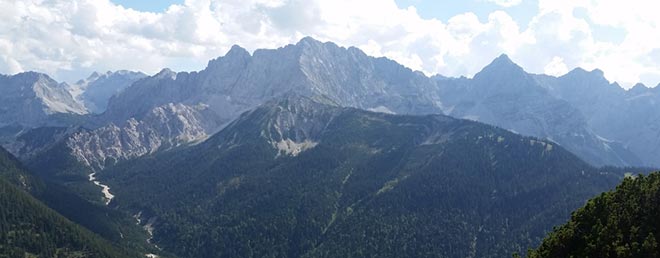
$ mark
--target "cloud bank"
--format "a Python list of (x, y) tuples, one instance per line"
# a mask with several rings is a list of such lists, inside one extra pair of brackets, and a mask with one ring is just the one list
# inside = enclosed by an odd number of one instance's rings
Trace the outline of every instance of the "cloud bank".
[[(26, 0), (22, 1), (0, 0), (0, 73), (11, 74), (28, 70), (47, 72), (59, 79), (74, 80), (92, 71), (127, 69), (154, 73), (164, 67), (180, 70), (202, 70), (208, 60), (222, 55), (235, 43), (248, 49), (273, 48), (296, 42), (306, 35), (325, 41), (332, 41), (343, 46), (357, 46), (371, 55), (389, 57), (413, 69), (427, 73), (451, 76), (472, 76), (499, 54), (506, 53), (529, 72), (560, 75), (577, 66), (589, 69), (601, 68), (608, 79), (629, 87), (640, 81), (652, 87), (660, 81), (660, 17), (654, 14), (654, 2), (639, 0), (622, 1), (612, 0), (539, 0), (536, 14), (528, 24), (519, 24), (505, 9), (492, 12), (486, 17), (478, 17), (473, 13), (461, 13), (445, 21), (422, 18), (414, 7), (399, 8), (393, 0), (188, 0), (180, 5), (172, 5), (163, 13), (140, 12), (117, 5), (107, 0)], [(522, 0), (487, 0), (505, 7), (518, 5)], [(600, 37), (613, 34), (617, 37)]]

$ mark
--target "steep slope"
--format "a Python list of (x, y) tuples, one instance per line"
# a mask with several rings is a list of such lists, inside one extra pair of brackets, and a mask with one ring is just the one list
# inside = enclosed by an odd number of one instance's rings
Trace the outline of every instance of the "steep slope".
[(502, 127), (522, 134), (551, 139), (592, 164), (600, 166), (605, 165), (627, 166), (640, 164), (639, 158), (618, 143), (604, 139), (592, 131), (583, 114), (569, 102), (556, 97), (548, 89), (543, 87), (536, 79), (510, 60), (505, 54), (496, 59), (471, 79), (456, 79), (438, 78), (437, 81), (447, 115), (462, 118), (466, 118)]
[[(41, 257), (139, 257), (132, 251), (122, 251), (105, 240), (68, 220), (33, 197), (28, 193), (44, 193), (49, 190), (48, 195), (57, 195), (58, 193), (49, 191), (51, 188), (25, 171), (22, 165), (5, 150), (0, 147), (0, 208), (0, 257), (31, 257), (35, 255)], [(58, 199), (51, 196), (50, 200)]]
[(105, 111), (109, 100), (111, 96), (118, 94), (138, 80), (147, 77), (145, 73), (122, 70), (119, 71), (113, 72), (109, 71), (103, 74), (95, 72), (91, 74), (88, 78), (79, 81), (67, 88), (70, 93), (78, 102), (82, 103), (89, 112), (97, 114)]
[(528, 256), (533, 258), (550, 257), (660, 257), (660, 244), (657, 239), (660, 234), (660, 223), (657, 218), (660, 213), (660, 173), (655, 172), (647, 176), (641, 175), (627, 178), (614, 190), (603, 194), (591, 200), (583, 207), (574, 212), (570, 221), (557, 229), (546, 237), (541, 245), (537, 250), (530, 252)]
[(29, 128), (46, 125), (59, 124), (69, 115), (78, 115), (87, 113), (85, 108), (74, 100), (67, 90), (65, 85), (61, 85), (46, 75), (33, 72), (28, 72), (10, 76), (0, 75), (0, 127), (14, 125), (18, 125)]
[(153, 230), (155, 243), (183, 257), (252, 257), (275, 256), (298, 257), (358, 257), (369, 256), (390, 257), (503, 257), (537, 244), (544, 232), (568, 218), (569, 212), (590, 197), (614, 185), (618, 177), (608, 172), (595, 169), (554, 143), (534, 138), (519, 136), (508, 131), (479, 123), (438, 115), (416, 116), (391, 115), (338, 107), (319, 103), (327, 100), (285, 95), (284, 99), (270, 102), (244, 115), (201, 144), (128, 161), (102, 171), (98, 176), (111, 186), (116, 197), (112, 202), (141, 216), (144, 225)]

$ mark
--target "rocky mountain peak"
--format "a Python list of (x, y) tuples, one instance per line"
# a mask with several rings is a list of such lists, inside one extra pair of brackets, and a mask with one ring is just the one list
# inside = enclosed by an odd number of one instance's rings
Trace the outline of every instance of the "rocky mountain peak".
[(567, 78), (574, 79), (587, 80), (596, 83), (609, 84), (609, 81), (604, 77), (604, 73), (603, 71), (599, 69), (595, 69), (591, 71), (588, 71), (582, 68), (579, 67), (572, 70), (568, 73), (560, 77), (561, 78)]
[(175, 79), (177, 73), (168, 68), (163, 68), (162, 70), (153, 76), (154, 78), (161, 79)]
[(250, 53), (244, 48), (238, 45), (233, 45), (230, 49), (225, 56), (226, 57), (232, 57), (234, 56), (239, 57), (243, 57), (250, 56)]
[(474, 77), (474, 79), (479, 80), (483, 79), (487, 80), (491, 80), (494, 78), (507, 78), (507, 80), (518, 79), (524, 77), (528, 77), (528, 74), (524, 71), (522, 67), (513, 62), (506, 54), (502, 54), (485, 67), (478, 73)]
[(302, 37), (296, 45), (298, 46), (311, 47), (316, 46), (320, 46), (324, 44), (324, 43), (318, 40), (317, 40), (310, 36)]
[(238, 67), (242, 68), (245, 67), (251, 58), (250, 54), (247, 50), (243, 48), (238, 45), (233, 45), (230, 49), (225, 55), (209, 61), (206, 70), (204, 71), (214, 73), (223, 73), (222, 69), (223, 70), (230, 70), (234, 67)]
[(85, 108), (74, 100), (70, 93), (64, 88), (66, 84), (61, 84), (51, 78), (46, 74), (35, 72), (25, 72), (11, 76), (7, 76), (0, 78), (0, 103), (4, 104), (2, 108), (4, 112), (0, 117), (0, 124), (17, 124), (31, 127), (42, 124), (47, 124), (45, 121), (48, 116), (58, 113), (73, 114), (82, 114), (86, 113)]
[(316, 146), (323, 131), (336, 115), (340, 112), (341, 108), (328, 104), (321, 103), (313, 98), (294, 93), (287, 93), (280, 97), (267, 102), (255, 109), (242, 115), (210, 140), (211, 143), (216, 144), (221, 148), (227, 148), (245, 143), (254, 139), (261, 139), (274, 148), (277, 152), (276, 156), (284, 155), (295, 156), (304, 151)]
[(635, 96), (638, 95), (645, 94), (650, 92), (650, 88), (649, 88), (645, 85), (642, 83), (638, 83), (631, 88), (627, 90), (627, 94)]

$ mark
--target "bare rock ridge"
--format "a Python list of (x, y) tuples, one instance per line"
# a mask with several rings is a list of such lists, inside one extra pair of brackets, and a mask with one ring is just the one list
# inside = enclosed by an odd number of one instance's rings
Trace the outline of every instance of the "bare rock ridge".
[(112, 124), (90, 131), (84, 131), (72, 134), (66, 141), (67, 147), (71, 149), (73, 155), (84, 164), (98, 170), (103, 169), (108, 162), (112, 163), (153, 153), (159, 150), (175, 147), (204, 139), (208, 136), (206, 133), (219, 126), (213, 122), (212, 114), (205, 114), (207, 107), (203, 105), (191, 106), (170, 103), (153, 109), (139, 120), (132, 118), (119, 125)]

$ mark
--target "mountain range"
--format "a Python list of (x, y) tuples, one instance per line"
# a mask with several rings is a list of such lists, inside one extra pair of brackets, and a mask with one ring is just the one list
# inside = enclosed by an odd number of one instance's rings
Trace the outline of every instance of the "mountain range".
[[(601, 70), (587, 71), (579, 68), (559, 77), (528, 73), (503, 54), (471, 78), (430, 77), (382, 57), (371, 57), (355, 47), (346, 48), (307, 37), (294, 44), (275, 49), (262, 49), (251, 52), (234, 45), (226, 55), (210, 61), (203, 71), (178, 73), (165, 68), (153, 76), (131, 71), (96, 73), (73, 84), (59, 83), (43, 73), (30, 72), (0, 77), (0, 141), (10, 161), (20, 165), (23, 177), (0, 173), (0, 178), (19, 190), (7, 202), (28, 198), (89, 231), (90, 237), (102, 239), (102, 249), (165, 256), (196, 257), (365, 257), (504, 257), (539, 245), (546, 233), (569, 218), (572, 211), (597, 194), (609, 190), (629, 172), (646, 173), (651, 169), (630, 167), (660, 166), (660, 114), (654, 110), (660, 91), (639, 84), (628, 91), (606, 80)], [(29, 182), (43, 186), (29, 190)]]
[[(252, 55), (239, 46), (235, 46), (224, 56), (210, 61), (206, 69), (198, 72), (175, 72), (165, 69), (154, 76), (146, 77), (142, 74), (123, 71), (101, 75), (95, 74), (71, 87), (49, 84), (53, 90), (74, 89), (70, 95), (59, 108), (47, 108), (43, 115), (32, 114), (5, 120), (32, 128), (39, 124), (20, 121), (33, 115), (37, 121), (51, 113), (73, 115), (96, 113), (100, 115), (86, 115), (82, 122), (74, 123), (92, 130), (105, 126), (95, 138), (102, 138), (101, 133), (115, 130), (106, 126), (111, 123), (123, 134), (130, 134), (131, 123), (150, 123), (144, 128), (167, 128), (169, 125), (157, 125), (143, 120), (151, 114), (160, 113), (166, 116), (180, 116), (180, 110), (188, 110), (185, 119), (160, 119), (161, 121), (200, 120), (189, 113), (202, 113), (204, 125), (189, 124), (155, 139), (135, 144), (93, 146), (96, 156), (129, 157), (152, 152), (162, 147), (152, 141), (166, 142), (165, 146), (175, 146), (182, 139), (197, 141), (218, 131), (241, 113), (289, 92), (310, 96), (320, 96), (338, 105), (394, 114), (444, 114), (493, 124), (520, 134), (549, 139), (565, 147), (593, 165), (638, 166), (660, 166), (658, 143), (660, 137), (654, 133), (657, 124), (653, 110), (658, 93), (654, 90), (640, 86), (628, 91), (608, 82), (598, 70), (591, 72), (577, 69), (561, 77), (529, 74), (503, 54), (471, 79), (465, 78), (429, 77), (400, 65), (390, 59), (369, 57), (357, 48), (343, 48), (331, 43), (324, 43), (305, 37), (298, 44), (272, 50), (257, 50)], [(626, 125), (643, 123), (648, 126), (627, 129)], [(109, 148), (121, 153), (107, 153), (95, 150)], [(104, 96), (89, 97), (84, 101), (79, 101), (81, 96)], [(178, 106), (177, 112), (170, 108), (170, 104)], [(104, 163), (102, 158), (91, 163)]]

